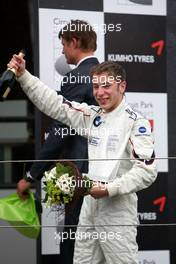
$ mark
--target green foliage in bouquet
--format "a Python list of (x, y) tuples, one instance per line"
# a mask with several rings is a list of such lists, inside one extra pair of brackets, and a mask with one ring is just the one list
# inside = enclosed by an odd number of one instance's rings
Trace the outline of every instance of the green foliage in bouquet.
[(57, 176), (59, 177), (63, 175), (64, 174), (68, 173), (70, 177), (74, 174), (73, 169), (72, 170), (71, 166), (67, 165), (64, 165), (60, 163), (56, 163), (56, 168)]

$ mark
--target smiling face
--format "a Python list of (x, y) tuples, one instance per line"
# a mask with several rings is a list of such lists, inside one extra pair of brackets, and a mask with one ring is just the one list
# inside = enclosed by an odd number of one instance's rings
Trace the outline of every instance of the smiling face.
[(126, 87), (126, 81), (123, 81), (119, 82), (119, 79), (117, 79), (111, 75), (109, 75), (109, 74), (105, 72), (98, 75), (96, 74), (93, 75), (93, 80), (92, 78), (93, 84), (93, 93), (96, 100), (100, 107), (106, 111), (106, 112), (110, 112), (114, 110), (121, 102), (123, 98), (123, 95), (125, 91)]

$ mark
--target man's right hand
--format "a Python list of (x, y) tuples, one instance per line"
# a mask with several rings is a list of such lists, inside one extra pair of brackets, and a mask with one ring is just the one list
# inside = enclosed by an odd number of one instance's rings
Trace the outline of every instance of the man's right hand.
[(16, 76), (19, 77), (24, 74), (26, 66), (26, 63), (24, 59), (19, 55), (14, 54), (11, 60), (7, 65), (8, 68), (12, 69), (12, 68), (16, 70)]
[(31, 186), (31, 183), (25, 180), (26, 179), (21, 179), (17, 184), (17, 192), (20, 198), (24, 200), (26, 199), (28, 195), (28, 191)]

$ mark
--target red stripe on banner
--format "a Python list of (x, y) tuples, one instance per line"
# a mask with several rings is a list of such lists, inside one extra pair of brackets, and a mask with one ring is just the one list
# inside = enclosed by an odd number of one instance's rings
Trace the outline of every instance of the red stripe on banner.
[(162, 196), (162, 197), (155, 199), (153, 202), (154, 205), (159, 205), (159, 211), (162, 212), (163, 212), (166, 204), (166, 196)]
[(160, 41), (153, 42), (151, 45), (152, 48), (156, 48), (158, 50), (156, 51), (158, 56), (162, 55), (164, 47), (164, 43), (165, 45), (164, 40), (158, 40)]

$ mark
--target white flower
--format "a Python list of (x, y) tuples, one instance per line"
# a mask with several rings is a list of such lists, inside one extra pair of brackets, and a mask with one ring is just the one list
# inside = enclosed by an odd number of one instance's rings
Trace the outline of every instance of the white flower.
[(50, 173), (56, 174), (56, 167), (54, 167), (54, 168), (50, 170)]
[(75, 190), (76, 184), (75, 178), (76, 177), (72, 176), (68, 178), (70, 178), (70, 187), (72, 190), (73, 192)]
[(59, 179), (62, 181), (62, 180), (66, 180), (70, 178), (68, 173), (64, 173), (66, 174), (61, 175)]
[(46, 180), (47, 181), (51, 180), (56, 178), (56, 167), (53, 168), (53, 169), (49, 171), (44, 173)]
[(69, 186), (65, 185), (62, 186), (62, 190), (65, 194), (69, 194), (71, 190), (70, 190)]
[(57, 185), (62, 191), (62, 186), (69, 186), (69, 173), (68, 175), (67, 173), (62, 175), (58, 178), (60, 179), (57, 179), (56, 183), (56, 187)]
[(67, 173), (65, 174), (64, 174), (61, 176), (60, 177), (56, 182), (56, 186), (60, 188), (63, 192), (67, 194), (72, 192), (74, 188), (72, 185), (72, 182), (74, 178), (74, 176), (70, 177), (69, 178), (69, 174)]

